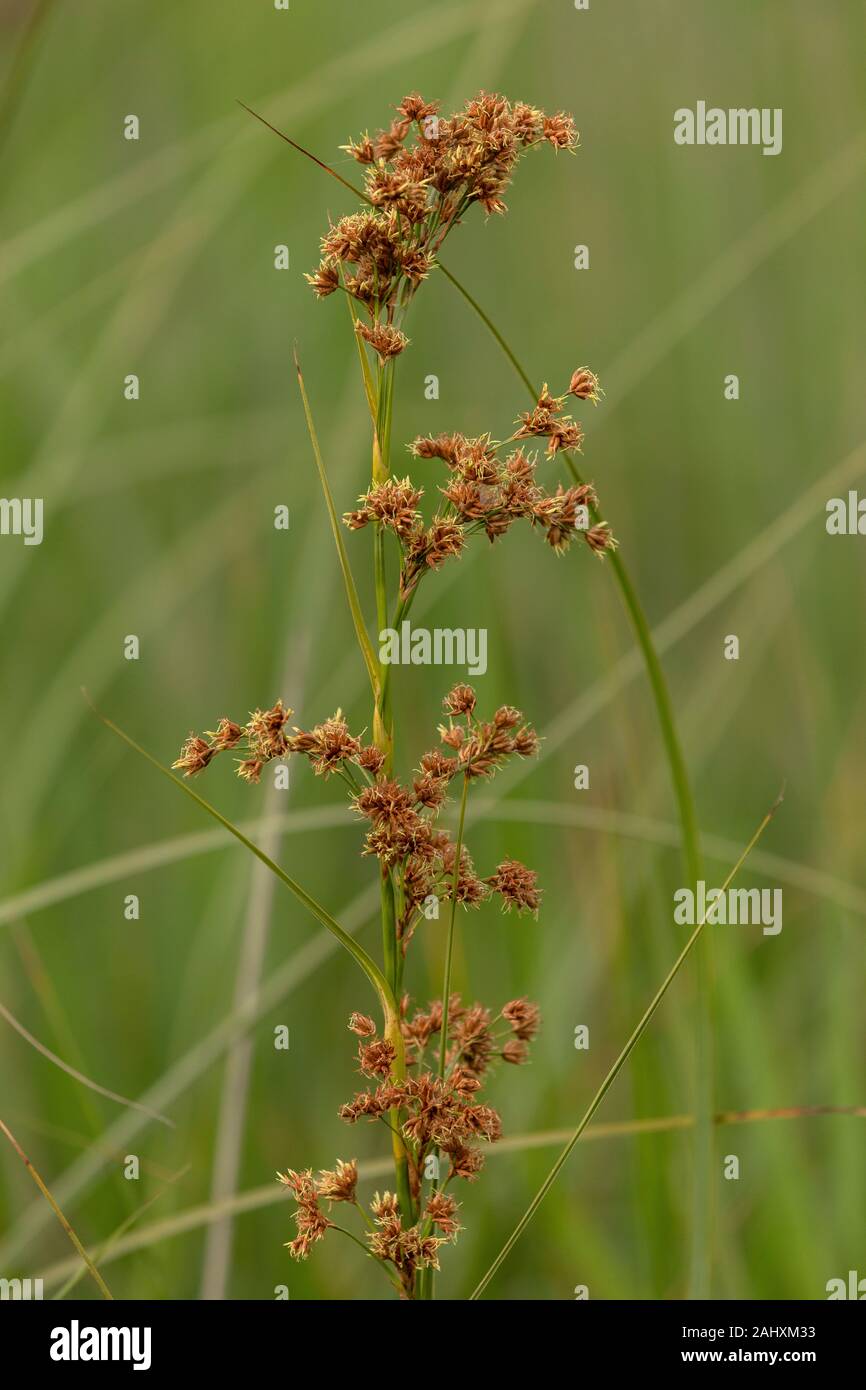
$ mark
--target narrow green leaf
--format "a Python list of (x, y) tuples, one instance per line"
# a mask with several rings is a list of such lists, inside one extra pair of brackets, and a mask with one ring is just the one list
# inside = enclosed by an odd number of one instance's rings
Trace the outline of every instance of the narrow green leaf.
[(310, 913), (335, 936), (360, 966), (373, 986), (388, 1018), (396, 1017), (397, 1011), (392, 991), (378, 967), (368, 954), (305, 889), (218, 810), (162, 764), (94, 705), (87, 692), (83, 689), (84, 696), (99, 719), (131, 748), (147, 761), (227, 830), (278, 877)]
[(5, 1123), (0, 1118), (0, 1131), (8, 1140), (57, 1218), (61, 1226), (83, 1262), (105, 1300), (113, 1301), (113, 1297), (103, 1277), (98, 1269), (36, 1168)]
[(347, 180), (334, 169), (269, 122), (269, 121), (239, 99), (237, 99), (240, 106), (256, 119), (296, 150), (304, 155), (324, 171), (365, 202), (370, 204), (371, 200), (366, 193)]
[[(601, 1084), (580, 1121), (524, 1214), (496, 1258), (471, 1295), (470, 1300), (478, 1300), (534, 1216), (623, 1066), (647, 1027), (667, 991), (701, 934), (706, 922), (705, 914), (691, 935)], [(724, 894), (779, 807), (783, 796), (781, 792), (775, 803), (764, 817), (719, 891)]]
[(294, 358), (306, 421), (342, 572), (348, 601), (359, 645), (369, 676), (374, 698), (379, 699), (379, 677), (376, 659), (365, 624), (340, 525), (326, 473), (308, 400), (297, 352), (295, 350)]

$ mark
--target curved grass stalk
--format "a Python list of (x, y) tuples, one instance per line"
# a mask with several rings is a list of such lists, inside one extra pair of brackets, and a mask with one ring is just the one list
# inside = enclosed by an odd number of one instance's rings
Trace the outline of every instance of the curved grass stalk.
[(90, 1090), (112, 1101), (140, 1112), (150, 1119), (171, 1129), (175, 1128), (174, 1122), (163, 1115), (94, 1081), (61, 1058), (38, 1039), (0, 1002), (0, 1016), (27, 1042), (39, 1053), (72, 1078)]
[[(690, 883), (701, 877), (700, 843), (695, 806), (685, 762), (676, 730), (672, 707), (662, 666), (655, 650), (649, 625), (629, 575), (618, 551), (611, 551), (604, 557), (613, 569), (645, 662), (669, 763), (682, 826), (683, 854)], [(502, 334), (469, 291), (440, 261), (438, 267), (446, 278), (457, 290), (484, 324), (511, 364), (533, 401), (537, 400), (538, 393), (524, 368)], [(570, 454), (564, 451), (563, 456), (575, 482), (579, 484), (584, 481)], [(591, 514), (595, 523), (604, 519), (594, 507)]]
[[(318, 902), (277, 863), (220, 812), (143, 748), (129, 735), (93, 705), (85, 691), (85, 697), (98, 718), (130, 747), (166, 777), (235, 837), (285, 884), (304, 907), (337, 939), (360, 966), (377, 994), (384, 1017), (383, 1037), (394, 1046), (393, 1074), (396, 1081), (403, 1080), (406, 1074), (405, 1049), (400, 1024), (400, 1012), (391, 985), (368, 952), (355, 941)], [(393, 1144), (398, 1191), (402, 1209), (411, 1212), (411, 1196), (406, 1153), (399, 1134), (394, 1133)]]
[(275, 874), (314, 917), (333, 934), (360, 966), (376, 992), (387, 1020), (397, 1016), (397, 1007), (388, 983), (372, 958), (301, 885), (224, 815), (156, 759), (90, 701), (87, 692), (82, 691), (100, 721), (227, 830)]
[[(269, 1183), (239, 1193), (230, 1198), (187, 1208), (150, 1225), (139, 1232), (123, 1236), (100, 1256), (102, 1262), (108, 1263), (159, 1243), (200, 1229), (228, 1215), (244, 1215), (271, 1206), (284, 1199), (284, 1194), (275, 1184)], [(720, 1112), (713, 1117), (714, 1127), (724, 1127), (828, 1117), (866, 1118), (866, 1106), (815, 1105), (811, 1106)], [(688, 1113), (590, 1125), (583, 1135), (583, 1143), (634, 1137), (638, 1135), (683, 1132), (694, 1128), (695, 1117)], [(560, 1144), (569, 1137), (569, 1130), (551, 1130), (516, 1135), (503, 1139), (491, 1148), (489, 1156), (494, 1159), (507, 1154), (527, 1152)], [(376, 1181), (387, 1176), (391, 1169), (391, 1159), (369, 1159), (359, 1163), (359, 1178), (364, 1181)], [(41, 1276), (47, 1290), (69, 1275), (77, 1263), (64, 1259), (44, 1269)]]
[[(701, 937), (706, 921), (706, 912), (695, 928), (670, 970), (653, 997), (615, 1061), (612, 1065), (582, 1117), (529, 1206), (496, 1258), (471, 1295), (469, 1301), (478, 1300), (534, 1216), (607, 1093), (647, 1027), (668, 989), (693, 948)], [(764, 817), (737, 861), (726, 877), (720, 891), (723, 895), (775, 814), (782, 800), (782, 792)]]
[[(695, 1300), (709, 1297), (712, 1236), (712, 1132), (713, 1090), (712, 965), (711, 938), (706, 937), (698, 953), (696, 1041), (697, 1115), (694, 1198), (693, 1202), (691, 1295)], [(681, 824), (683, 857), (688, 884), (695, 884), (703, 877), (699, 830), (693, 794), (677, 731), (668, 687), (645, 613), (626, 567), (617, 550), (607, 553), (641, 653), (649, 680), (671, 776)], [(480, 318), (513, 367), (534, 402), (539, 394), (505, 338), (466, 287), (439, 261), (440, 270)], [(570, 452), (562, 453), (575, 484), (584, 482)], [(603, 519), (596, 506), (589, 509), (595, 524)]]
[(0, 1119), (0, 1131), (7, 1139), (27, 1169), (34, 1182), (53, 1211), (63, 1229), (92, 1277), (104, 1299), (112, 1301), (113, 1296), (99, 1271), (40, 1175), (25, 1152), (4, 1122)]
[(451, 899), (444, 971), (438, 1074), (440, 1079), (445, 1076), (449, 1019), (449, 1005), (452, 979), (453, 949), (460, 869), (469, 782), (468, 774), (464, 773), (455, 850), (455, 860), (451, 888)]

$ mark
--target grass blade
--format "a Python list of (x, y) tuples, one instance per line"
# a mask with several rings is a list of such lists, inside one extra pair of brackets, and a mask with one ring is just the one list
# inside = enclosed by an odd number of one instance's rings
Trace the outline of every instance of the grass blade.
[(365, 192), (355, 186), (341, 175), (333, 168), (280, 130), (265, 118), (241, 100), (237, 99), (239, 105), (251, 115), (297, 151), (303, 154), (325, 172), (335, 179), (356, 196), (365, 202), (370, 203), (370, 199)]
[[(100, 1259), (107, 1263), (206, 1226), (228, 1215), (241, 1216), (285, 1201), (285, 1193), (272, 1182), (234, 1194), (231, 1198), (184, 1209), (133, 1234), (111, 1238), (112, 1248), (100, 1247)], [(866, 1107), (818, 1105), (740, 1112), (721, 1112), (714, 1117), (714, 1124), (719, 1127), (835, 1116), (866, 1118)], [(584, 1142), (629, 1138), (637, 1135), (686, 1131), (694, 1127), (695, 1119), (690, 1113), (588, 1126), (583, 1138)], [(491, 1147), (488, 1157), (493, 1159), (508, 1153), (524, 1152), (560, 1144), (568, 1137), (568, 1131), (550, 1130), (510, 1136)], [(391, 1158), (384, 1157), (360, 1161), (358, 1166), (360, 1181), (377, 1181), (388, 1176), (392, 1169)], [(64, 1260), (44, 1269), (41, 1276), (47, 1290), (71, 1273), (70, 1261)]]
[[(530, 1222), (554, 1183), (584, 1131), (651, 1020), (668, 989), (700, 936), (706, 923), (706, 913), (694, 930), (621, 1051), (605, 1077), (576, 1128), (555, 1162), (550, 1172), (500, 1252), (471, 1295), (470, 1301), (478, 1300)], [(724, 894), (779, 807), (782, 797), (782, 793), (764, 817), (740, 857), (727, 876), (720, 891)]]
[(110, 1089), (103, 1086), (87, 1077), (80, 1071), (59, 1057), (37, 1038), (0, 1002), (0, 1016), (27, 1042), (38, 1052), (72, 1078), (96, 1093), (115, 1102), (141, 1112), (153, 1120), (170, 1128), (175, 1128), (173, 1121), (153, 1110)]
[(14, 1136), (2, 1120), (0, 1120), (0, 1131), (4, 1134), (27, 1169), (36, 1185), (54, 1212), (60, 1224), (78, 1253), (98, 1287), (104, 1299), (113, 1301), (113, 1297), (104, 1280), (42, 1178)]
[(376, 659), (365, 624), (340, 525), (327, 477), (309, 404), (297, 351), (294, 351), (294, 358), (307, 426), (323, 492), (340, 564), (350, 610), (358, 642), (369, 676), (374, 697), (378, 701), (380, 685)]
[(128, 734), (98, 709), (83, 690), (86, 699), (101, 722), (226, 829), (275, 874), (290, 890), (298, 900), (344, 947), (360, 966), (377, 993), (387, 1018), (396, 1017), (396, 1005), (388, 983), (371, 957), (299, 883), (219, 811), (142, 747)]

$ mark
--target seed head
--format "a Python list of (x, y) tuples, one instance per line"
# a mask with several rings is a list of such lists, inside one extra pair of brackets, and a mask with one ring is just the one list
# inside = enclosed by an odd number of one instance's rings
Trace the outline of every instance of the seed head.
[(476, 705), (476, 694), (471, 686), (458, 684), (446, 696), (443, 702), (444, 709), (452, 716), (471, 715)]
[(356, 324), (356, 332), (368, 342), (377, 353), (382, 363), (400, 354), (410, 341), (402, 331), (390, 325), (382, 323), (375, 323), (369, 326), (358, 320)]
[(367, 1016), (354, 1011), (349, 1020), (348, 1026), (349, 1030), (361, 1038), (374, 1036), (376, 1031), (376, 1026), (373, 1020)]
[(335, 1202), (354, 1202), (358, 1177), (357, 1161), (353, 1160), (346, 1162), (337, 1159), (336, 1170), (321, 1170), (316, 1184), (319, 1197)]
[(395, 1046), (388, 1040), (374, 1040), (369, 1043), (359, 1043), (358, 1054), (360, 1070), (366, 1075), (372, 1077), (388, 1077), (396, 1055)]
[(213, 758), (215, 750), (205, 740), (195, 734), (191, 734), (182, 747), (179, 758), (173, 762), (172, 767), (182, 770), (185, 777), (191, 777), (206, 768)]
[(592, 401), (593, 404), (597, 404), (602, 393), (597, 376), (587, 367), (582, 367), (575, 370), (570, 381), (568, 392), (579, 399)]
[(338, 267), (331, 261), (324, 259), (313, 274), (305, 273), (305, 278), (312, 287), (319, 298), (324, 298), (335, 292), (339, 287), (340, 280)]
[(531, 1041), (537, 1033), (540, 1021), (540, 1011), (537, 1005), (524, 998), (520, 998), (509, 1002), (502, 1008), (502, 1015), (509, 1023), (516, 1038), (523, 1041)]
[(424, 1211), (424, 1215), (433, 1225), (437, 1227), (446, 1238), (453, 1238), (461, 1229), (456, 1219), (457, 1205), (456, 1200), (450, 1195), (440, 1191), (435, 1193), (429, 1198)]
[(529, 911), (536, 914), (540, 905), (541, 894), (537, 886), (537, 873), (516, 860), (507, 860), (499, 865), (494, 875), (486, 880), (492, 891), (499, 894), (503, 901), (503, 911), (510, 911), (513, 906), (518, 912)]

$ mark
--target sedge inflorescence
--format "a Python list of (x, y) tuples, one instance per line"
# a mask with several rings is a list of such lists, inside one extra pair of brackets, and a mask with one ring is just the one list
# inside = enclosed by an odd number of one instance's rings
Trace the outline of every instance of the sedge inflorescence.
[(306, 277), (321, 299), (342, 288), (370, 318), (356, 321), (356, 329), (384, 362), (400, 353), (409, 342), (399, 325), (403, 312), (420, 284), (428, 278), (445, 237), (475, 203), (490, 215), (506, 211), (503, 197), (520, 157), (532, 147), (545, 144), (560, 150), (575, 150), (578, 140), (572, 118), (562, 113), (549, 115), (523, 102), (512, 103), (497, 94), (481, 93), (450, 117), (440, 116), (438, 104), (413, 93), (402, 100), (388, 130), (367, 134), (343, 147), (365, 169), (364, 210), (339, 219), (321, 239), (322, 262)]
[(491, 543), (507, 533), (514, 523), (522, 520), (542, 532), (555, 553), (563, 554), (574, 539), (582, 539), (593, 553), (603, 555), (618, 545), (607, 523), (597, 518), (598, 497), (592, 484), (583, 482), (549, 491), (538, 478), (539, 455), (523, 445), (529, 439), (546, 440), (545, 458), (580, 448), (584, 430), (565, 410), (566, 394), (597, 402), (601, 391), (596, 376), (586, 367), (574, 372), (568, 392), (554, 397), (545, 386), (534, 409), (518, 415), (515, 430), (505, 442), (494, 441), (489, 433), (472, 439), (458, 433), (417, 438), (409, 447), (416, 460), (441, 460), (449, 471), (447, 483), (438, 487), (442, 500), (428, 524), (418, 507), (424, 491), (409, 478), (391, 477), (375, 484), (359, 498), (359, 507), (344, 514), (344, 522), (353, 532), (372, 524), (393, 534), (400, 549), (400, 599), (409, 601), (423, 576), (462, 554), (468, 538), (483, 533)]
[[(409, 1158), (412, 1192), (417, 1201), (417, 1219), (406, 1225), (395, 1193), (378, 1191), (365, 1206), (358, 1197), (358, 1162), (338, 1160), (335, 1170), (294, 1172), (277, 1175), (295, 1199), (296, 1237), (287, 1245), (293, 1257), (303, 1260), (335, 1224), (330, 1217), (334, 1202), (354, 1205), (363, 1217), (368, 1252), (390, 1269), (404, 1296), (412, 1297), (419, 1271), (428, 1268), (439, 1269), (439, 1247), (455, 1240), (460, 1230), (459, 1203), (450, 1187), (453, 1181), (475, 1182), (485, 1162), (481, 1144), (497, 1142), (503, 1131), (498, 1111), (478, 1098), (490, 1067), (498, 1060), (517, 1065), (526, 1060), (530, 1043), (539, 1026), (539, 1008), (524, 997), (507, 1002), (495, 1017), (481, 1004), (464, 1005), (457, 994), (449, 1000), (445, 1072), (438, 1076), (427, 1057), (440, 1038), (444, 1020), (441, 1000), (411, 1011), (408, 996), (401, 1001), (401, 1031), (406, 1046), (407, 1074), (401, 1081), (391, 1078), (394, 1046), (377, 1036), (376, 1023), (366, 1015), (353, 1012), (347, 1026), (358, 1038), (358, 1066), (370, 1084), (340, 1108), (340, 1116), (351, 1125), (362, 1120), (389, 1123), (394, 1112), (401, 1116), (401, 1135)], [(423, 1180), (430, 1157), (448, 1173), (421, 1198)]]
[[(496, 1012), (479, 1002), (466, 1003), (450, 987), (455, 916), (496, 901), (504, 912), (536, 918), (542, 901), (535, 871), (510, 857), (485, 874), (477, 869), (463, 836), (468, 791), (513, 762), (538, 752), (538, 736), (517, 708), (504, 703), (481, 719), (473, 687), (459, 683), (447, 694), (437, 740), (406, 778), (395, 775), (390, 669), (369, 655), (374, 703), (372, 736), (354, 732), (341, 710), (309, 729), (290, 725), (292, 711), (280, 700), (238, 724), (226, 717), (208, 734), (190, 734), (174, 766), (188, 778), (200, 774), (222, 753), (234, 753), (238, 777), (255, 784), (272, 761), (303, 756), (316, 776), (341, 780), (364, 829), (362, 854), (376, 861), (382, 891), (383, 971), (367, 955), (382, 1007), (382, 1023), (357, 1011), (349, 1021), (364, 1085), (338, 1112), (349, 1125), (369, 1120), (387, 1129), (395, 1164), (395, 1189), (360, 1200), (358, 1163), (340, 1160), (332, 1170), (290, 1170), (278, 1176), (295, 1200), (296, 1235), (287, 1248), (300, 1260), (332, 1229), (344, 1231), (335, 1209), (355, 1208), (361, 1217), (360, 1242), (405, 1298), (430, 1297), (440, 1249), (461, 1230), (454, 1184), (474, 1181), (484, 1164), (484, 1147), (501, 1137), (501, 1116), (480, 1096), (494, 1064), (522, 1065), (539, 1026), (539, 1007), (525, 998), (512, 999)], [(560, 396), (544, 387), (531, 409), (518, 414), (507, 440), (456, 433), (416, 438), (409, 446), (415, 465), (444, 464), (431, 516), (420, 509), (425, 490), (415, 477), (393, 475), (389, 460), (395, 363), (410, 342), (403, 329), (407, 307), (435, 268), (443, 240), (476, 203), (489, 215), (505, 212), (504, 194), (522, 154), (539, 144), (574, 152), (578, 138), (571, 118), (483, 92), (449, 118), (416, 93), (402, 100), (388, 129), (343, 147), (364, 170), (364, 207), (333, 223), (322, 238), (322, 262), (307, 278), (320, 299), (339, 291), (348, 295), (373, 428), (371, 485), (342, 519), (352, 532), (372, 530), (377, 615), (390, 615), (385, 537), (400, 554), (395, 614), (405, 619), (422, 579), (460, 555), (475, 534), (495, 542), (521, 521), (542, 535), (558, 555), (580, 540), (601, 557), (617, 545), (601, 516), (594, 487), (577, 476), (569, 455), (582, 447), (583, 427), (566, 411), (567, 400), (597, 403), (602, 392), (590, 368), (578, 367)], [(402, 985), (407, 953), (417, 933), (446, 917), (445, 973), (440, 998), (416, 1007)], [(572, 470), (573, 484), (548, 486), (542, 472), (562, 455)], [(441, 824), (445, 804), (460, 799), (457, 834)], [(357, 602), (346, 579), (357, 630)]]
[[(437, 921), (444, 903), (475, 909), (496, 898), (505, 912), (537, 916), (542, 898), (535, 872), (514, 858), (505, 859), (488, 876), (479, 875), (467, 847), (437, 822), (453, 785), (490, 779), (512, 760), (532, 757), (539, 748), (538, 735), (516, 707), (500, 706), (488, 720), (477, 717), (477, 694), (470, 685), (458, 684), (444, 697), (438, 744), (423, 754), (411, 778), (402, 783), (384, 769), (384, 756), (361, 736), (353, 734), (341, 712), (307, 730), (287, 727), (292, 711), (279, 699), (271, 709), (253, 711), (245, 725), (224, 717), (207, 737), (191, 734), (174, 765), (189, 778), (202, 772), (220, 752), (238, 751), (237, 772), (244, 781), (257, 781), (267, 762), (294, 756), (305, 757), (317, 776), (337, 776), (347, 787), (351, 807), (366, 825), (363, 854), (375, 857), (394, 885), (397, 904), (397, 935), (403, 957), (421, 921)], [(407, 1222), (392, 1193), (377, 1194), (369, 1206), (367, 1240), (371, 1255), (388, 1267), (405, 1296), (412, 1297), (418, 1270), (439, 1267), (437, 1249), (458, 1234), (457, 1203), (448, 1188), (453, 1179), (474, 1180), (483, 1166), (482, 1143), (494, 1143), (503, 1131), (498, 1113), (477, 1098), (494, 1061), (522, 1065), (539, 1024), (539, 1008), (525, 999), (510, 1000), (495, 1016), (479, 1002), (465, 1006), (457, 994), (412, 1011), (408, 994), (400, 1000), (399, 1026), (403, 1045), (402, 1066), (398, 1072), (396, 1047), (367, 1015), (353, 1013), (348, 1025), (358, 1039), (358, 1069), (372, 1084), (341, 1107), (344, 1121), (381, 1120), (392, 1128), (395, 1115), (407, 1158), (415, 1220)], [(323, 1205), (343, 1202), (358, 1206), (356, 1163), (341, 1161), (332, 1172), (290, 1171), (280, 1177), (296, 1200), (297, 1236), (288, 1246), (293, 1256), (303, 1259), (333, 1224)], [(422, 1198), (426, 1162), (434, 1154), (448, 1175)]]
[(536, 914), (541, 901), (535, 874), (515, 860), (504, 861), (489, 878), (479, 878), (466, 845), (460, 844), (459, 863), (456, 843), (450, 832), (436, 823), (454, 779), (489, 779), (512, 758), (526, 759), (538, 753), (539, 737), (517, 708), (501, 705), (488, 721), (476, 718), (476, 692), (467, 684), (453, 687), (442, 704), (448, 721), (439, 726), (439, 744), (423, 754), (411, 780), (404, 784), (384, 771), (385, 756), (374, 745), (353, 734), (341, 711), (308, 730), (285, 728), (293, 711), (278, 700), (271, 709), (254, 711), (244, 726), (226, 718), (206, 737), (191, 733), (173, 766), (188, 778), (202, 772), (218, 753), (238, 749), (237, 776), (248, 782), (258, 782), (266, 763), (296, 755), (305, 756), (315, 774), (326, 779), (337, 774), (349, 789), (352, 809), (368, 824), (362, 852), (379, 860), (383, 870), (394, 876), (402, 909), (398, 917), (398, 933), (404, 952), (422, 915), (438, 915), (438, 905), (454, 899), (467, 907), (476, 907), (491, 897), (499, 897), (503, 909)]

